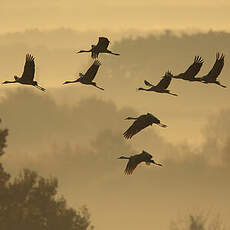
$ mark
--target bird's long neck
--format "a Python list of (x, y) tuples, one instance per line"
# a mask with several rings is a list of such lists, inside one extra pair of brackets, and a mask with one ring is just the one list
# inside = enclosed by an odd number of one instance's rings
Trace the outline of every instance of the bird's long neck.
[(119, 159), (130, 159), (130, 157), (120, 156), (122, 157), (118, 158)]
[(1, 84), (15, 83), (18, 83), (18, 81), (16, 80), (14, 81), (6, 81)]
[(88, 50), (81, 50), (77, 53), (90, 52), (92, 51), (92, 49)]
[(65, 81), (63, 84), (75, 83), (78, 82), (78, 78), (77, 80), (71, 81)]
[(139, 118), (130, 117), (127, 117), (126, 120), (135, 120)]
[(138, 90), (147, 91), (149, 91), (149, 89), (143, 88), (138, 88)]

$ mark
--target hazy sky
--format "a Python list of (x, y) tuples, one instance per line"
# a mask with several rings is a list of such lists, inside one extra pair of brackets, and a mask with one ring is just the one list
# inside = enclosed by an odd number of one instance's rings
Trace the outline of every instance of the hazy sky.
[(106, 28), (112, 30), (118, 30), (131, 28), (146, 29), (162, 29), (166, 28), (177, 29), (201, 29), (205, 30), (212, 29), (222, 29), (229, 30), (230, 20), (229, 9), (230, 11), (230, 3), (224, 0), (203, 1), (195, 0), (187, 2), (180, 0), (171, 1), (169, 0), (150, 0), (140, 1), (134, 0), (122, 1), (102, 0), (88, 1), (68, 0), (34, 1), (24, 0), (20, 1), (10, 0), (0, 0), (0, 14), (1, 26), (1, 32), (11, 31), (15, 31), (33, 28), (50, 28), (65, 27), (84, 30), (92, 29), (101, 30)]
[[(123, 1), (101, 0), (89, 1), (67, 0), (41, 0), (37, 1), (25, 0), (0, 0), (0, 81), (11, 80), (16, 73), (19, 77), (22, 72), (27, 51), (35, 56), (36, 68), (36, 78), (47, 90), (46, 94), (28, 86), (1, 85), (0, 96), (0, 114), (4, 125), (10, 129), (7, 152), (3, 158), (4, 166), (13, 174), (25, 167), (36, 170), (39, 174), (56, 176), (60, 182), (60, 193), (64, 195), (70, 205), (77, 207), (81, 204), (86, 204), (92, 212), (93, 220), (97, 230), (137, 229), (169, 229), (170, 221), (181, 212), (213, 209), (223, 215), (226, 224), (230, 210), (229, 204), (230, 139), (229, 130), (230, 118), (229, 99), (230, 33), (216, 30), (230, 30), (230, 4), (225, 0), (196, 0), (192, 1), (176, 0), (149, 0), (143, 1), (131, 0)], [(215, 85), (209, 85), (173, 80), (169, 88), (180, 96), (176, 97), (135, 91), (139, 87), (143, 87), (145, 79), (156, 84), (168, 68), (175, 73), (181, 73), (192, 63), (195, 55), (200, 55), (205, 62), (198, 76), (202, 76), (209, 71), (215, 60), (215, 54), (219, 51), (226, 55), (225, 65), (219, 81), (228, 86), (225, 90)], [(62, 81), (74, 79), (79, 72), (85, 72), (92, 62), (88, 54), (75, 55), (75, 50), (86, 49), (97, 42), (97, 36), (108, 36), (111, 41), (111, 49), (122, 54), (118, 57), (103, 55), (99, 56), (102, 63), (96, 79), (99, 85), (105, 88), (105, 92), (82, 85), (62, 86)], [(122, 133), (130, 124), (124, 117), (151, 112), (169, 126), (166, 130), (154, 126), (137, 135), (130, 141), (124, 140)], [(119, 155), (137, 153), (144, 149), (153, 154), (156, 159), (164, 164), (165, 168), (139, 167), (132, 177), (124, 177), (123, 172), (126, 162), (116, 160)], [(215, 31), (177, 37), (163, 29), (190, 31)], [(155, 36), (156, 30), (161, 32), (163, 36)]]

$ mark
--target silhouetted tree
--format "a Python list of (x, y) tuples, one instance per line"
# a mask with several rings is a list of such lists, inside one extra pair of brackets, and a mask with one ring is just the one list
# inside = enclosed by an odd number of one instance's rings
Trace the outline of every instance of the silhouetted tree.
[[(8, 130), (6, 129), (1, 129), (0, 127), (0, 155), (1, 157), (4, 153), (4, 149), (6, 146), (6, 138), (8, 134)], [(1, 123), (1, 118), (0, 120), (0, 125)]]
[[(0, 229), (9, 230), (21, 229), (26, 230), (86, 230), (90, 224), (90, 216), (86, 207), (84, 207), (79, 211), (67, 207), (66, 200), (62, 197), (57, 197), (58, 182), (56, 178), (51, 178), (47, 179), (40, 176), (35, 172), (25, 169), (15, 179), (11, 179), (11, 176), (6, 172), (0, 163)], [(1, 155), (6, 145), (6, 137), (8, 133), (7, 130), (0, 130), (1, 143), (0, 148)]]
[(193, 214), (189, 214), (181, 223), (180, 221), (172, 222), (171, 229), (172, 230), (224, 230), (225, 228), (219, 216), (218, 215), (214, 217), (210, 218), (210, 216), (206, 215), (199, 214), (195, 215)]
[[(9, 174), (5, 172), (3, 167), (1, 163), (0, 164), (0, 196), (2, 196), (3, 189), (8, 180), (9, 180), (10, 176)], [(4, 153), (4, 149), (6, 146), (6, 138), (8, 134), (8, 130), (6, 129), (1, 129), (1, 126), (0, 128), (0, 155), (1, 157)], [(1, 118), (0, 120), (0, 126), (1, 124)]]

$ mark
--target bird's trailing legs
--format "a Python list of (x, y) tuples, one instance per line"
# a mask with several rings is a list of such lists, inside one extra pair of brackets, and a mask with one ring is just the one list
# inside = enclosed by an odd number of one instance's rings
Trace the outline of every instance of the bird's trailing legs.
[(40, 86), (36, 85), (34, 86), (40, 90), (45, 91), (46, 89)]
[(108, 50), (108, 53), (115, 55), (117, 55), (117, 56), (121, 54), (115, 53), (111, 52), (113, 51)]
[(92, 85), (101, 90), (103, 90), (105, 89), (98, 86), (95, 84), (96, 85)]
[(179, 95), (169, 92), (169, 94), (174, 96), (178, 96)]
[(227, 86), (223, 85), (219, 82), (218, 81), (216, 82), (208, 82), (203, 80), (202, 82), (201, 80), (202, 83), (207, 84), (211, 83), (215, 83), (220, 86), (224, 88), (227, 88)]
[(225, 88), (227, 88), (227, 86), (223, 85), (219, 82), (217, 84), (222, 87)]
[(161, 123), (157, 123), (157, 125), (164, 128), (169, 127), (166, 125)]
[(159, 163), (157, 163), (153, 160), (151, 160), (151, 164), (152, 162), (154, 164), (162, 167), (163, 165)]

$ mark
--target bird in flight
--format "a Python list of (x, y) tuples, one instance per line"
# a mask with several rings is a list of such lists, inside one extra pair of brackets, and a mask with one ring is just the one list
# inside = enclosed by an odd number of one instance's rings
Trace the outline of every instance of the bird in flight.
[(34, 57), (32, 55), (28, 54), (26, 56), (26, 61), (24, 67), (24, 71), (21, 77), (15, 76), (14, 77), (15, 80), (13, 81), (5, 81), (1, 84), (18, 83), (27, 85), (31, 85), (43, 91), (45, 91), (45, 89), (38, 85), (37, 81), (34, 81), (35, 70), (35, 66)]
[(216, 60), (212, 68), (208, 74), (202, 77), (201, 76), (201, 81), (204, 83), (208, 84), (209, 83), (214, 83), (224, 88), (226, 88), (226, 86), (221, 84), (217, 79), (221, 72), (223, 68), (224, 64), (224, 57), (225, 57), (223, 53), (220, 56), (220, 53), (217, 53), (216, 56)]
[(109, 42), (108, 38), (104, 37), (99, 37), (98, 43), (96, 45), (92, 45), (90, 50), (81, 50), (77, 53), (90, 52), (91, 52), (91, 56), (93, 59), (97, 59), (100, 52), (101, 53), (106, 53), (116, 55), (121, 55), (117, 53), (114, 53), (111, 51), (107, 49), (109, 45), (110, 41)]
[(201, 79), (196, 77), (195, 77), (199, 72), (204, 62), (202, 58), (199, 56), (195, 56), (194, 61), (188, 68), (184, 73), (181, 73), (177, 75), (173, 76), (171, 76), (172, 78), (181, 79), (189, 81), (201, 81)]
[(167, 90), (167, 89), (170, 84), (172, 79), (172, 75), (171, 72), (167, 71), (161, 80), (157, 85), (153, 85), (146, 80), (144, 81), (145, 85), (151, 87), (147, 89), (145, 88), (138, 88), (138, 90), (149, 91), (153, 91), (159, 93), (164, 93), (169, 94), (174, 96), (178, 96), (179, 95), (170, 92), (170, 90)]
[(154, 116), (150, 113), (146, 113), (148, 114), (145, 114), (135, 118), (133, 117), (128, 117), (124, 120), (135, 120), (131, 126), (123, 133), (123, 135), (126, 139), (130, 139), (136, 134), (145, 128), (153, 124), (156, 124), (166, 129), (167, 125), (161, 123), (159, 119)]
[(101, 64), (98, 60), (95, 60), (93, 64), (90, 67), (85, 74), (79, 73), (79, 77), (80, 76), (78, 79), (71, 81), (65, 81), (63, 84), (75, 83), (79, 82), (83, 84), (90, 85), (91, 85), (101, 90), (105, 90), (102, 88), (97, 86), (95, 81), (94, 83), (93, 81), (96, 75)]
[(145, 162), (148, 165), (152, 164), (151, 163), (159, 166), (163, 166), (161, 165), (163, 164), (157, 163), (152, 159), (152, 155), (143, 150), (140, 154), (133, 155), (129, 157), (122, 156), (117, 159), (128, 159), (128, 162), (124, 172), (125, 172), (126, 175), (131, 175), (135, 169), (141, 162)]

